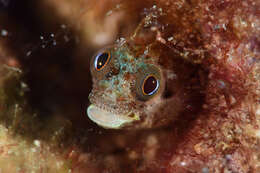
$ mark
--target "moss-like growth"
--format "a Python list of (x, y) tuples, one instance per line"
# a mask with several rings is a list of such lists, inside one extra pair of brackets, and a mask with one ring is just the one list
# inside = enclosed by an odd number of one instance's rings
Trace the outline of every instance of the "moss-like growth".
[[(23, 72), (19, 69), (0, 64), (0, 130), (1, 150), (4, 157), (0, 157), (0, 171), (7, 172), (23, 171), (28, 172), (59, 172), (61, 173), (69, 171), (68, 163), (59, 156), (57, 152), (53, 155), (53, 150), (58, 151), (54, 147), (61, 143), (64, 136), (65, 127), (68, 127), (68, 123), (62, 119), (56, 119), (56, 121), (45, 120), (41, 121), (37, 116), (37, 112), (32, 110), (27, 103), (25, 93), (30, 90), (22, 80)], [(48, 126), (50, 128), (43, 128), (47, 121), (49, 121)]]

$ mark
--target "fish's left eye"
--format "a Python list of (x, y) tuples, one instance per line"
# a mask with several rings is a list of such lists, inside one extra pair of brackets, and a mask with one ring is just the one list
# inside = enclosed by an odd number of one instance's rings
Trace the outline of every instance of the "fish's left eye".
[(102, 52), (98, 54), (97, 55), (95, 58), (94, 65), (96, 70), (99, 71), (101, 70), (106, 66), (110, 59), (110, 53), (105, 51), (106, 52)]
[(148, 95), (150, 96), (156, 93), (159, 87), (159, 82), (156, 78), (156, 76), (152, 75), (148, 75), (145, 79), (142, 86), (142, 91), (144, 95)]

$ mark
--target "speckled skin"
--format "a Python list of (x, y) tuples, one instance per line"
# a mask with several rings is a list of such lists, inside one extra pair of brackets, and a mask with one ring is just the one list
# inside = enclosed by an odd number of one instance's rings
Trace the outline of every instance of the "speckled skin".
[[(134, 121), (123, 125), (120, 128), (136, 129), (143, 128), (159, 127), (170, 123), (186, 110), (184, 104), (187, 104), (188, 99), (187, 86), (191, 84), (188, 79), (191, 72), (196, 71), (191, 64), (184, 61), (177, 57), (169, 59), (166, 66), (162, 60), (166, 61), (168, 57), (162, 56), (154, 53), (153, 46), (160, 43), (156, 41), (147, 45), (146, 47), (133, 45), (132, 40), (128, 41), (122, 40), (116, 45), (105, 48), (97, 52), (109, 51), (111, 55), (109, 62), (101, 71), (97, 71), (94, 66), (94, 61), (97, 55), (94, 55), (90, 64), (93, 80), (93, 88), (89, 98), (92, 104), (106, 111), (130, 117)], [(143, 75), (151, 73), (157, 73), (160, 83), (158, 91), (155, 95), (148, 98), (143, 98), (140, 93), (140, 89), (142, 82)], [(186, 74), (184, 75), (179, 75), (185, 70), (186, 68)], [(187, 70), (188, 66), (191, 70)]]

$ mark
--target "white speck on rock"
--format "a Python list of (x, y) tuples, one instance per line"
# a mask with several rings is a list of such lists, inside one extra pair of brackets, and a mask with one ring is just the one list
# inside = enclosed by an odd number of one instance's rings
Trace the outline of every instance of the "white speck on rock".
[(34, 142), (33, 142), (35, 146), (40, 147), (41, 143), (39, 140), (34, 140)]
[(228, 154), (226, 155), (225, 156), (226, 161), (227, 160), (231, 160), (232, 159), (232, 155)]
[(168, 41), (172, 41), (174, 38), (173, 37), (169, 37), (168, 40)]
[(259, 104), (258, 108), (257, 108), (255, 113), (257, 117), (260, 116), (260, 106)]
[(1, 32), (1, 36), (7, 36), (8, 35), (8, 31), (4, 29), (2, 29)]
[(227, 30), (226, 25), (227, 24), (222, 24), (223, 29), (226, 30)]
[(202, 168), (202, 173), (209, 173), (209, 169), (207, 167), (203, 167), (205, 168)]
[(185, 163), (184, 161), (179, 164), (182, 166), (186, 166), (186, 161)]

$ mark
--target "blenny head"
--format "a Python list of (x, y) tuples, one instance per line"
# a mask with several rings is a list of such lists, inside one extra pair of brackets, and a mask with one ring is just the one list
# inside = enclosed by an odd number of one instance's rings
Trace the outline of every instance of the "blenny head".
[(177, 90), (174, 95), (166, 98), (165, 94), (167, 89), (166, 84), (166, 80), (174, 89), (178, 88), (171, 85), (173, 80), (175, 82), (174, 86), (179, 86), (177, 81), (176, 83), (175, 75), (173, 72), (169, 76), (169, 70), (166, 69), (159, 64), (159, 56), (151, 55), (144, 53), (137, 53), (138, 49), (133, 49), (126, 43), (124, 43), (104, 48), (99, 51), (92, 57), (90, 65), (93, 83), (93, 88), (89, 96), (91, 104), (87, 110), (88, 117), (97, 124), (105, 128), (119, 129), (122, 128), (148, 128), (156, 126), (160, 126), (173, 119), (180, 110), (182, 102), (179, 98)]

